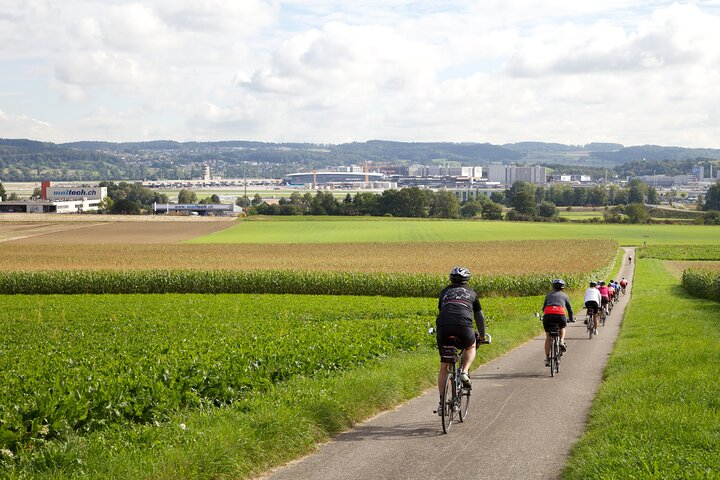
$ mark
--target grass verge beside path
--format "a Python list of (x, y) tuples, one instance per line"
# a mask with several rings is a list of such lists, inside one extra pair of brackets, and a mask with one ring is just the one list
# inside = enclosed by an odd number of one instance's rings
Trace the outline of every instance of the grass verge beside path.
[(720, 473), (720, 350), (717, 346), (720, 339), (720, 303), (690, 298), (664, 268), (661, 261), (641, 259), (636, 265), (632, 300), (626, 311), (620, 336), (605, 372), (606, 379), (599, 391), (590, 415), (588, 431), (575, 446), (563, 475), (564, 479), (645, 479), (718, 478)]

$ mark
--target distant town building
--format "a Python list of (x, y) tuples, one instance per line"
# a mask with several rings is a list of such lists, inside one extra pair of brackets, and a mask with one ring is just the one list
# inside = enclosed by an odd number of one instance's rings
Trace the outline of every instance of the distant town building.
[(480, 179), (483, 175), (483, 168), (480, 166), (442, 166), (434, 165), (430, 166), (422, 165), (412, 165), (408, 167), (407, 175), (411, 177), (462, 177), (474, 179)]
[(341, 187), (345, 186), (350, 187), (356, 187), (368, 184), (380, 183), (385, 174), (373, 172), (365, 172), (361, 171), (327, 171), (305, 172), (288, 174), (283, 178), (283, 182), (288, 185), (295, 186), (305, 186), (310, 188), (327, 187)]
[(498, 182), (504, 185), (509, 186), (518, 181), (533, 183), (539, 185), (545, 185), (547, 182), (546, 167), (537, 166), (496, 165), (492, 164), (488, 166), (488, 181), (493, 182)]
[(644, 176), (633, 177), (641, 180), (651, 187), (657, 187), (666, 188), (689, 185), (698, 183), (698, 178), (694, 175), (678, 175), (674, 176), (660, 175), (650, 175)]

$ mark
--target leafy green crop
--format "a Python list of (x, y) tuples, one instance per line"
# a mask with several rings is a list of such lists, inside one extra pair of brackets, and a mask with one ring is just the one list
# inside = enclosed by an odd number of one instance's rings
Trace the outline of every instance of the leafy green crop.
[(71, 431), (85, 433), (123, 422), (149, 423), (163, 420), (169, 412), (185, 407), (219, 406), (243, 401), (247, 396), (261, 394), (269, 385), (299, 375), (312, 376), (349, 368), (390, 352), (413, 350), (432, 343), (426, 327), (434, 321), (434, 301), (419, 299), (354, 298), (259, 295), (98, 295), (90, 296), (4, 296), (0, 322), (0, 368), (4, 376), (0, 388), (0, 448), (15, 449), (27, 444), (64, 436)]

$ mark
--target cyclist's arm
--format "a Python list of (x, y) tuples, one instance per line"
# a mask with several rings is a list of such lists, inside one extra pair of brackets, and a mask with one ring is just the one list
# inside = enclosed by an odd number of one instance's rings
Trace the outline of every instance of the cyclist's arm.
[(474, 317), (480, 339), (485, 339), (486, 333), (485, 318), (482, 309), (474, 312)]
[(571, 305), (569, 298), (567, 298), (566, 301), (566, 307), (568, 314), (569, 321), (573, 319), (573, 313)]

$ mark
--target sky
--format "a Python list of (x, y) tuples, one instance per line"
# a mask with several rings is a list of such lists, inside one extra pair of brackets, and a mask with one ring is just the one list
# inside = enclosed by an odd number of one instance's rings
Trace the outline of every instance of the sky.
[(512, 143), (526, 140), (581, 145), (593, 142), (720, 148), (720, 0), (670, 1), (586, 0), (353, 0), (0, 0), (0, 138), (23, 138), (60, 143), (83, 140), (124, 141), (168, 140), (187, 141), (249, 140), (272, 142), (340, 143), (373, 140)]

